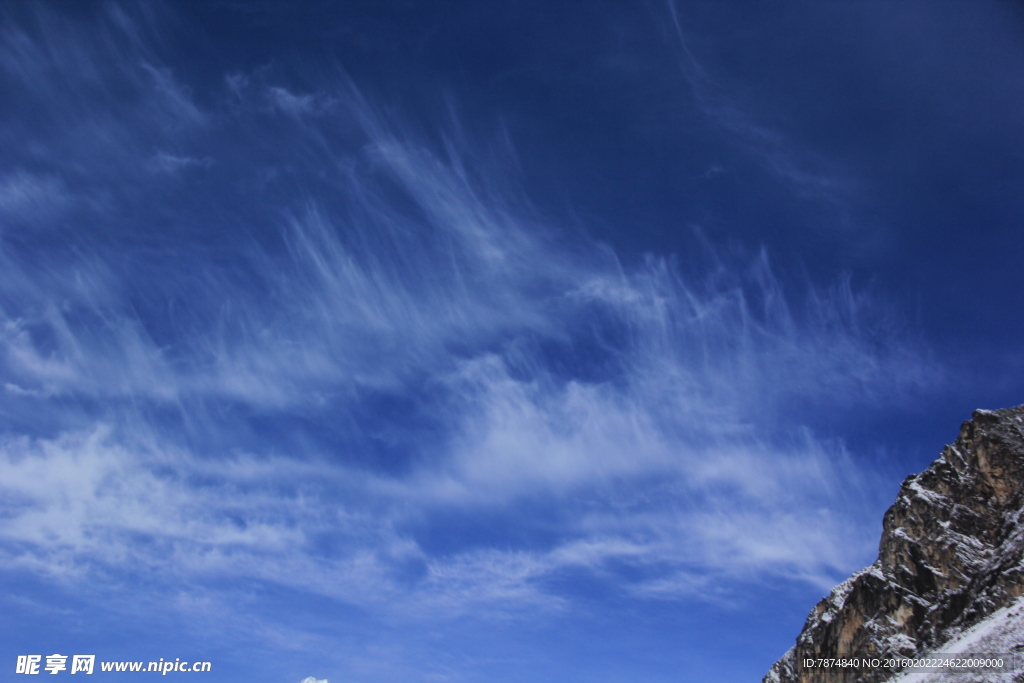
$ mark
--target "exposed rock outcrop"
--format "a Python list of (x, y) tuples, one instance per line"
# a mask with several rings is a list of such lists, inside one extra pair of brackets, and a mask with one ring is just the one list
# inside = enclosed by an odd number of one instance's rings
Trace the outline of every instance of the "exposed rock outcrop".
[(812, 610), (794, 647), (772, 666), (763, 683), (874, 683), (892, 675), (882, 670), (803, 668), (804, 658), (845, 657), (853, 655), (908, 656), (937, 648), (1024, 593), (1024, 406), (996, 411), (975, 410), (972, 420), (962, 423), (959, 436), (924, 472), (905, 479), (896, 501), (885, 514), (878, 560), (838, 586)]

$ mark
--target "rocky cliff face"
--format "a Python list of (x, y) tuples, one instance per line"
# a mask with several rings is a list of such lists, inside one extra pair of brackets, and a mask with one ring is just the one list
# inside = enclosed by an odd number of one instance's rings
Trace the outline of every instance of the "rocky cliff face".
[(891, 676), (883, 671), (803, 668), (803, 659), (857, 655), (911, 655), (937, 648), (1024, 593), (1024, 406), (996, 411), (974, 411), (973, 419), (962, 424), (959, 436), (926, 471), (905, 479), (896, 501), (885, 514), (878, 560), (838, 586), (812, 610), (795, 646), (771, 668), (763, 683), (871, 683)]

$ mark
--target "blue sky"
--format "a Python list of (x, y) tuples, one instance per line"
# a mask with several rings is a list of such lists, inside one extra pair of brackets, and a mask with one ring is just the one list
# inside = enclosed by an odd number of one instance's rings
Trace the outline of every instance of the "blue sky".
[(1024, 215), (1024, 12), (1012, 2), (709, 3), (502, 2), (184, 3), (11, 3), (0, 9), (0, 607), (0, 658), (13, 665), (17, 654), (94, 653), (101, 660), (211, 660), (214, 680), (294, 683), (310, 674), (337, 683), (400, 681), (756, 681), (792, 643), (809, 609), (833, 584), (874, 559), (882, 514), (903, 477), (926, 466), (974, 408), (1019, 405), (1024, 385), (1020, 226)]

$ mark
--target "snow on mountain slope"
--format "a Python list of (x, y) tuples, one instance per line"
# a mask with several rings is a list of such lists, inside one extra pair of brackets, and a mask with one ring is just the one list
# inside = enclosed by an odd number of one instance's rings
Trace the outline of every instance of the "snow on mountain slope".
[(1024, 680), (1024, 597), (1017, 600), (995, 612), (987, 618), (938, 648), (945, 655), (976, 653), (993, 654), (1009, 654), (1014, 658), (1013, 672), (953, 672), (949, 671), (929, 673), (921, 672), (905, 672), (890, 678), (886, 683), (976, 683), (980, 681), (1005, 682)]

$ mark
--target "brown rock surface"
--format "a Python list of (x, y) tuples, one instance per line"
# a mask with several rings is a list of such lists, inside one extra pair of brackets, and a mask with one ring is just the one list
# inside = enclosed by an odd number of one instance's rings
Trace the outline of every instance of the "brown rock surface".
[(794, 647), (772, 666), (763, 683), (873, 683), (889, 677), (889, 673), (877, 670), (803, 668), (804, 658), (839, 657), (854, 655), (912, 655), (935, 648), (1024, 593), (1024, 516), (1024, 406), (996, 411), (975, 411), (972, 420), (962, 423), (959, 436), (924, 472), (906, 478), (896, 500), (884, 516), (878, 560), (838, 586), (812, 610)]

